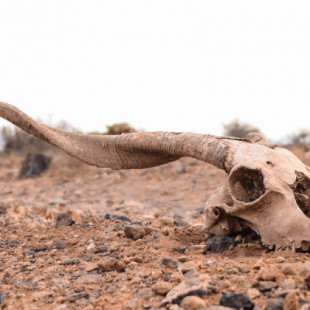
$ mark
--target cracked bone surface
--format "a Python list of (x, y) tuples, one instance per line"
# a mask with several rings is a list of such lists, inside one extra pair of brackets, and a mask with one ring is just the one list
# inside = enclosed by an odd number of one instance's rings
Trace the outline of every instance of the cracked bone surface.
[(310, 168), (302, 163), (298, 158), (286, 149), (275, 146), (259, 134), (252, 133), (248, 135), (247, 139), (241, 139), (230, 137), (219, 137), (189, 133), (156, 132), (146, 133), (134, 133), (115, 136), (103, 135), (91, 135), (68, 132), (49, 127), (34, 120), (12, 105), (0, 102), (0, 116), (14, 124), (30, 134), (59, 148), (74, 157), (88, 164), (115, 169), (141, 169), (161, 165), (178, 159), (185, 156), (191, 157), (206, 162), (226, 171), (228, 175), (226, 183), (207, 201), (205, 229), (207, 237), (214, 235), (227, 235), (239, 232), (249, 227), (259, 234), (263, 243), (270, 247), (309, 250), (310, 238), (310, 201)]
[(249, 227), (260, 235), (262, 243), (271, 248), (282, 249), (287, 248), (308, 250), (310, 242), (310, 220), (308, 216), (310, 204), (309, 200), (310, 192), (310, 168), (305, 165), (294, 155), (286, 149), (278, 147), (268, 147), (256, 143), (241, 145), (234, 154), (232, 160), (232, 168), (225, 183), (219, 191), (209, 198), (206, 209), (206, 222), (205, 229), (207, 236), (232, 234), (240, 231), (245, 227)]

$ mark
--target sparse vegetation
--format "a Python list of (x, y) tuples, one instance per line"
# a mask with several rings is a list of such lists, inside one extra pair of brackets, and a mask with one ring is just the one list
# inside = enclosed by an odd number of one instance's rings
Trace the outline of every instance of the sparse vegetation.
[(224, 132), (223, 130), (224, 137), (225, 136), (231, 136), (240, 138), (244, 138), (246, 137), (248, 133), (255, 132), (261, 133), (261, 130), (258, 128), (252, 125), (247, 123), (243, 123), (238, 120), (239, 119), (235, 119), (229, 123), (223, 125)]
[(309, 150), (310, 140), (310, 129), (301, 129), (298, 133), (294, 133), (288, 136), (289, 144), (292, 145), (296, 146), (301, 147), (308, 151)]
[(124, 133), (133, 133), (138, 131), (133, 127), (128, 124), (129, 123), (124, 122), (122, 123), (116, 123), (112, 125), (108, 125), (106, 126), (107, 130), (106, 132), (94, 131), (90, 132), (90, 134), (103, 135), (116, 135)]

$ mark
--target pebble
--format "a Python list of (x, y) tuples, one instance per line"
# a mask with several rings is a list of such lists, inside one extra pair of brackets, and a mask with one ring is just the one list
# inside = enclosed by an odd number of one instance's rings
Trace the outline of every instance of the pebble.
[(174, 219), (170, 217), (165, 216), (160, 218), (159, 219), (160, 224), (164, 225), (165, 226), (170, 226), (170, 227), (174, 226)]
[(185, 310), (193, 310), (201, 308), (205, 308), (206, 306), (204, 300), (197, 296), (188, 296), (184, 298), (181, 303), (181, 307)]
[(309, 275), (310, 275), (310, 262), (308, 261), (304, 263), (301, 269), (300, 274), (301, 276), (305, 277)]
[(124, 229), (124, 234), (125, 232), (126, 237), (131, 239), (136, 240), (143, 238), (146, 234), (145, 228), (139, 225), (126, 225)]
[(199, 275), (201, 276), (196, 276), (195, 274), (191, 276), (189, 271), (186, 275), (184, 280), (183, 280), (177, 285), (167, 294), (166, 298), (161, 301), (161, 306), (165, 306), (167, 304), (178, 304), (182, 301), (184, 297), (188, 296), (197, 295), (210, 295), (218, 292), (215, 285), (207, 274)]
[(259, 291), (261, 292), (265, 292), (270, 291), (274, 288), (276, 287), (276, 283), (272, 281), (260, 281), (258, 287)]
[(282, 298), (275, 298), (277, 299), (273, 299), (269, 300), (265, 308), (265, 310), (281, 310), (283, 309), (283, 305), (284, 299)]
[(283, 310), (298, 310), (299, 308), (299, 302), (297, 294), (294, 292), (289, 292), (286, 296), (283, 303)]
[(260, 293), (258, 289), (254, 288), (251, 288), (247, 290), (247, 296), (252, 300), (260, 296)]
[(214, 253), (220, 253), (228, 250), (232, 247), (236, 246), (238, 244), (237, 243), (233, 238), (226, 236), (214, 236), (209, 239), (208, 240), (206, 244), (207, 246), (207, 250)]
[(99, 268), (97, 263), (86, 263), (82, 265), (81, 268), (82, 269), (86, 270), (84, 271), (90, 272)]
[(63, 265), (70, 265), (77, 264), (79, 263), (79, 259), (74, 257), (72, 258), (66, 257), (68, 258), (65, 258), (62, 260), (60, 264)]
[(67, 211), (66, 213), (62, 213), (58, 214), (56, 221), (56, 228), (68, 226), (75, 224), (75, 222), (72, 218), (72, 211)]
[(296, 288), (296, 283), (294, 279), (290, 278), (287, 278), (283, 280), (279, 285), (279, 286), (285, 290), (292, 290)]
[(291, 265), (287, 264), (285, 265), (281, 268), (282, 273), (285, 275), (295, 275), (296, 273), (294, 269), (293, 269)]
[(183, 263), (179, 265), (179, 269), (182, 273), (183, 274), (184, 274), (191, 270), (195, 270), (197, 266), (196, 265), (193, 261), (190, 261)]
[(152, 289), (156, 294), (164, 296), (172, 289), (172, 284), (168, 282), (162, 281), (160, 281), (156, 283), (152, 286)]
[(310, 273), (304, 280), (306, 288), (309, 290), (310, 290)]
[(259, 280), (266, 281), (274, 281), (276, 280), (276, 276), (274, 271), (265, 269), (266, 268), (260, 268), (260, 270), (257, 276), (258, 281)]
[(64, 240), (55, 240), (52, 245), (52, 248), (61, 249), (63, 249), (67, 247), (67, 242)]
[(80, 299), (84, 298), (89, 299), (90, 295), (87, 293), (79, 293), (81, 294), (72, 295), (68, 297), (68, 299), (71, 303), (75, 302)]
[(98, 245), (95, 250), (95, 252), (96, 254), (101, 253), (107, 253), (109, 251), (109, 247), (105, 245)]
[(177, 261), (174, 260), (168, 257), (167, 257), (160, 259), (160, 265), (163, 266), (164, 266), (171, 269), (175, 269), (179, 266), (178, 265)]
[(131, 219), (124, 215), (114, 214), (107, 213), (102, 216), (100, 216), (101, 218), (109, 220), (118, 220), (126, 222), (131, 222)]
[(186, 249), (186, 247), (184, 246), (174, 246), (171, 248), (171, 252), (176, 252), (182, 254), (184, 254)]
[(188, 222), (185, 221), (179, 218), (175, 218), (174, 221), (174, 226), (184, 227), (188, 225)]
[(230, 292), (226, 293), (223, 293), (220, 299), (219, 304), (223, 306), (230, 307), (236, 309), (252, 310), (254, 307), (254, 305), (247, 296), (243, 294), (239, 294), (234, 292)]
[(105, 257), (102, 259), (97, 263), (100, 270), (105, 271), (114, 271), (121, 272), (125, 271), (126, 267), (125, 263), (122, 261), (118, 259), (111, 257)]

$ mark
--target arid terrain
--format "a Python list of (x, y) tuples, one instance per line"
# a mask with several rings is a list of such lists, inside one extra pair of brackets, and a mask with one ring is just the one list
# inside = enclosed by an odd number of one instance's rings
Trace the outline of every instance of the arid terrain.
[(289, 251), (270, 251), (262, 246), (259, 239), (239, 235), (234, 238), (237, 242), (221, 253), (215, 253), (207, 249), (203, 234), (203, 208), (208, 197), (224, 182), (225, 173), (207, 164), (189, 159), (184, 159), (159, 167), (143, 170), (114, 171), (87, 166), (54, 149), (43, 152), (52, 158), (50, 168), (40, 176), (32, 178), (19, 178), (18, 176), (25, 154), (1, 154), (0, 160), (0, 308), (13, 310), (18, 309), (172, 309), (220, 309), (219, 304), (227, 307), (249, 309), (310, 309), (310, 257), (308, 253), (296, 253)]

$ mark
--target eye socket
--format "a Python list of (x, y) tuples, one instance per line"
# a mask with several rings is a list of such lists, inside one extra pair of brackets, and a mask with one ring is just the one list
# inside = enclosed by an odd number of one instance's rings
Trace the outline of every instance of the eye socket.
[(217, 207), (216, 207), (212, 209), (213, 215), (216, 219), (217, 218), (220, 216), (221, 212), (219, 208)]
[(265, 193), (264, 179), (263, 175), (261, 171), (257, 169), (252, 169), (245, 167), (241, 167), (234, 171), (231, 175), (229, 179), (230, 188), (233, 196), (237, 200), (248, 203), (256, 200), (260, 197)]

